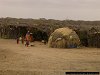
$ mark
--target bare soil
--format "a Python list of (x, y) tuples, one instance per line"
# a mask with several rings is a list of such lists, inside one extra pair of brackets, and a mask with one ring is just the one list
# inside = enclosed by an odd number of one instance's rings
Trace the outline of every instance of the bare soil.
[(98, 48), (88, 48), (70, 49), (64, 49), (50, 48), (46, 45), (40, 42), (36, 42), (30, 43), (35, 46), (25, 47), (25, 45), (21, 44), (16, 44), (16, 40), (10, 40), (0, 39), (0, 75), (65, 75), (65, 72), (75, 71), (79, 72), (88, 71), (99, 71), (100, 73), (100, 49)]

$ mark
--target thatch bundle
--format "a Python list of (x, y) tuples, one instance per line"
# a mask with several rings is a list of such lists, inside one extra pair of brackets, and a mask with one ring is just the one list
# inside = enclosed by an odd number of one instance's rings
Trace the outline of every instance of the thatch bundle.
[(51, 34), (49, 39), (48, 42), (48, 46), (54, 48), (74, 48), (78, 47), (80, 43), (80, 39), (79, 38), (75, 31), (73, 31), (73, 30), (68, 28), (68, 27), (64, 28), (61, 28), (57, 29)]

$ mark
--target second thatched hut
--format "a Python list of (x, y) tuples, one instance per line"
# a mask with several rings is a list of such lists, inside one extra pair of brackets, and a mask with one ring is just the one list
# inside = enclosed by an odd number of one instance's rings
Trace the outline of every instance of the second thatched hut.
[(80, 44), (80, 40), (78, 36), (75, 31), (74, 31), (71, 29), (67, 27), (65, 28), (60, 28), (55, 30), (50, 36), (48, 42), (48, 46), (54, 48), (77, 48)]

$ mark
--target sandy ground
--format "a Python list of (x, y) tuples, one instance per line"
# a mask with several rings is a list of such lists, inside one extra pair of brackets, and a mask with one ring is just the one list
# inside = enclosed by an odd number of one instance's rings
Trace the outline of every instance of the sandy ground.
[(20, 44), (16, 44), (16, 41), (14, 40), (8, 40), (0, 39), (0, 75), (65, 75), (65, 72), (74, 71), (99, 71), (100, 73), (100, 49), (94, 48), (89, 48), (73, 49), (62, 49), (52, 48), (48, 48), (48, 46), (43, 44), (39, 42), (35, 42), (31, 44), (34, 44), (34, 47), (25, 47), (24, 45)]

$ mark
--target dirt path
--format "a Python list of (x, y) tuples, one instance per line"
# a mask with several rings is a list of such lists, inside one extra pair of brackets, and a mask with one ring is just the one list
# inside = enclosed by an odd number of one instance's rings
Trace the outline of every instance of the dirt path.
[(43, 45), (42, 43), (36, 42), (32, 43), (34, 44), (34, 47), (25, 47), (25, 46), (21, 44), (17, 45), (15, 40), (8, 40), (0, 39), (0, 73), (7, 75), (12, 75), (10, 74), (17, 75), (15, 74), (22, 75), (24, 72), (24, 75), (56, 75), (65, 75), (64, 72), (69, 71), (100, 71), (100, 49), (92, 48), (75, 49), (62, 49), (48, 48), (47, 45)]

